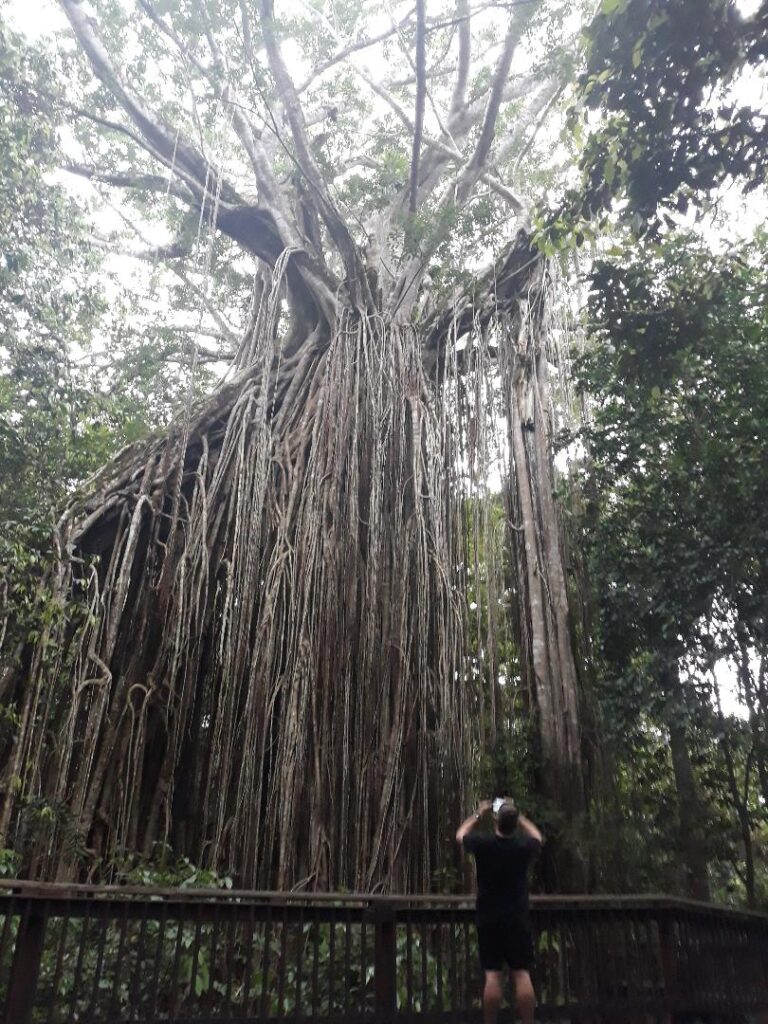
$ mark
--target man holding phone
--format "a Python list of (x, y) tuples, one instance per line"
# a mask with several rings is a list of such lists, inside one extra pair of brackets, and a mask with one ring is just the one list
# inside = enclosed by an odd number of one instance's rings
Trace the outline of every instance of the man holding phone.
[[(480, 958), (485, 975), (483, 1010), (485, 1024), (495, 1024), (501, 1000), (504, 967), (509, 968), (514, 986), (516, 1003), (523, 1024), (533, 1024), (535, 999), (530, 973), (533, 962), (533, 944), (529, 917), (527, 875), (529, 865), (542, 846), (542, 832), (520, 813), (510, 797), (483, 801), (457, 830), (456, 841), (475, 858), (477, 881), (477, 921)], [(490, 813), (493, 817), (493, 833), (475, 831), (477, 824)]]

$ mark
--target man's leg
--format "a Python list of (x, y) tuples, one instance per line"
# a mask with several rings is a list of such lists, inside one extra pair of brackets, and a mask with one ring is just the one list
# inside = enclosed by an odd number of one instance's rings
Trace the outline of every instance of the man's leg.
[(483, 994), (483, 1010), (484, 1024), (496, 1024), (497, 1017), (502, 998), (503, 971), (485, 970), (485, 982)]
[(520, 1016), (522, 1024), (534, 1024), (535, 995), (529, 971), (512, 969), (511, 973), (515, 991), (515, 998), (517, 1010)]

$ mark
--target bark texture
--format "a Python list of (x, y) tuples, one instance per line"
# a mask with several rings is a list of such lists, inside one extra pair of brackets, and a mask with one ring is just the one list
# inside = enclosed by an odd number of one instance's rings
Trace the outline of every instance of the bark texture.
[[(262, 288), (231, 379), (198, 408), (190, 408), (163, 438), (123, 451), (66, 510), (58, 527), (59, 569), (49, 584), (66, 612), (21, 659), (8, 693), (21, 709), (21, 726), (7, 757), (1, 820), (4, 838), (30, 850), (29, 871), (66, 879), (78, 873), (78, 851), (103, 866), (164, 841), (196, 862), (256, 886), (425, 890), (453, 863), (450, 832), (469, 798), (482, 720), (494, 731), (495, 666), (490, 692), (473, 696), (467, 682), (465, 588), (469, 534), (487, 529), (487, 516), (467, 517), (467, 443), (455, 434), (458, 394), (472, 376), (461, 356), (467, 343), (500, 359), (510, 434), (514, 539), (524, 609), (520, 627), (541, 737), (542, 783), (568, 816), (582, 811), (578, 687), (568, 635), (568, 611), (552, 476), (542, 325), (529, 294), (544, 272), (521, 233), (503, 259), (516, 267), (492, 305), (475, 296), (470, 342), (461, 333), (461, 308), (438, 343), (431, 323), (420, 329), (348, 310), (329, 330), (319, 327), (290, 355), (292, 335), (280, 327), (280, 277)], [(41, 796), (62, 811), (46, 831), (32, 830), (28, 806)], [(495, 398), (477, 391), (475, 417), (488, 416)], [(492, 601), (501, 585), (490, 580)]]
[[(249, 885), (424, 889), (447, 857), (438, 844), (464, 804), (470, 732), (462, 679), (462, 611), (456, 584), (462, 541), (452, 476), (455, 457), (448, 423), (422, 370), (415, 332), (351, 314), (342, 317), (331, 337), (303, 349), (299, 363), (281, 362), (274, 294), (265, 293), (239, 376), (167, 437), (123, 456), (96, 481), (91, 495), (69, 507), (61, 525), (61, 550), (74, 552), (53, 584), (64, 599), (84, 587), (88, 609), (75, 629), (67, 623), (38, 644), (28, 674), (16, 680), (24, 711), (13, 760), (14, 774), (26, 780), (19, 793), (6, 789), (2, 826), (24, 826), (23, 796), (40, 789), (71, 814), (35, 853), (38, 873), (70, 877), (77, 844), (106, 860), (165, 840), (200, 864), (230, 872)], [(53, 644), (60, 656), (48, 666), (42, 653)]]
[(530, 271), (528, 292), (519, 303), (517, 315), (500, 328), (513, 331), (500, 344), (500, 359), (509, 437), (509, 510), (513, 552), (519, 590), (517, 634), (519, 638), (523, 683), (532, 692), (540, 747), (539, 782), (541, 790), (572, 830), (567, 844), (554, 844), (554, 857), (548, 865), (551, 883), (561, 889), (587, 886), (586, 854), (580, 850), (574, 838), (586, 824), (587, 803), (582, 748), (582, 701), (570, 618), (563, 537), (556, 498), (553, 459), (553, 417), (550, 403), (549, 360), (558, 358), (548, 348), (546, 266), (538, 261)]

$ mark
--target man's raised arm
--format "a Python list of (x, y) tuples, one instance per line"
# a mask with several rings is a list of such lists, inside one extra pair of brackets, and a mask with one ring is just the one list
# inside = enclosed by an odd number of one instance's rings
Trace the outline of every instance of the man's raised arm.
[(480, 803), (476, 812), (474, 812), (461, 824), (456, 833), (456, 842), (461, 845), (465, 836), (471, 832), (480, 820), (484, 814), (491, 810), (492, 804), (490, 800), (485, 800)]
[(518, 823), (521, 829), (540, 844), (543, 844), (544, 840), (541, 831), (527, 818), (521, 813), (519, 816)]

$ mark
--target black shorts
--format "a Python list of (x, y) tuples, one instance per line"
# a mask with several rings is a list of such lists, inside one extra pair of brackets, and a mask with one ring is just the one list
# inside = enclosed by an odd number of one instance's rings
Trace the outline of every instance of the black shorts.
[(531, 970), (534, 960), (533, 943), (531, 931), (527, 924), (513, 918), (507, 918), (489, 922), (478, 922), (478, 940), (480, 960), (483, 969), (487, 971), (503, 971), (505, 963), (512, 970)]

